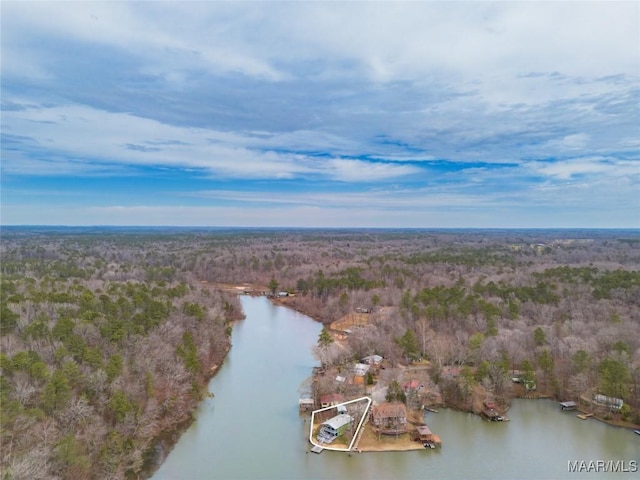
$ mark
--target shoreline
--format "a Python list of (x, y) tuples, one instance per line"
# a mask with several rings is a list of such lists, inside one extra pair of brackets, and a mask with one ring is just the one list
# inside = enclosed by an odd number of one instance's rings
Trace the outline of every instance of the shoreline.
[[(195, 420), (194, 413), (205, 398), (211, 398), (214, 394), (205, 390), (211, 380), (218, 372), (224, 363), (231, 349), (232, 345), (231, 342), (226, 349), (219, 363), (215, 364), (207, 370), (201, 386), (201, 396), (195, 404), (193, 408), (188, 412), (188, 416), (178, 423), (174, 424), (173, 428), (160, 432), (154, 439), (149, 446), (144, 455), (145, 461), (138, 477), (144, 479), (149, 479), (156, 473), (165, 461), (186, 430), (188, 430)], [(232, 320), (234, 324), (241, 320)]]

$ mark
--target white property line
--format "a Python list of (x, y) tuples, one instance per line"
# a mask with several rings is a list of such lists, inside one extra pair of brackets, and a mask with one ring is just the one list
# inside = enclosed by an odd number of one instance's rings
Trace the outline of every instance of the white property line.
[[(313, 445), (327, 450), (336, 451), (343, 451), (350, 452), (365, 419), (369, 408), (373, 400), (369, 397), (365, 396), (335, 405), (312, 411), (310, 426), (309, 442)], [(362, 400), (367, 400), (367, 404), (363, 413), (357, 429), (348, 447), (347, 448), (339, 447), (329, 447), (324, 445), (320, 445), (313, 440), (314, 418), (316, 413), (317, 413), (342, 406), (361, 401)]]

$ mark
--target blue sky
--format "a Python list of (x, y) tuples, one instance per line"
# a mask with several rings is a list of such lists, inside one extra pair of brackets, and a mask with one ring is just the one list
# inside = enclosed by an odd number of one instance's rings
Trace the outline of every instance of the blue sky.
[(1, 224), (365, 227), (640, 227), (640, 4), (636, 2), (255, 2), (53, 2), (5, 1), (1, 2)]

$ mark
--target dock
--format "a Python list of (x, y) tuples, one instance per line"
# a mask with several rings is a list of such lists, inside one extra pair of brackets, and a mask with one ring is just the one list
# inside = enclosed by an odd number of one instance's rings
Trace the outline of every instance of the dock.
[(560, 405), (562, 410), (565, 411), (569, 411), (576, 410), (577, 406), (576, 402), (572, 401), (567, 401), (565, 402), (559, 402), (559, 406)]
[(442, 442), (439, 436), (433, 433), (427, 425), (418, 425), (412, 433), (412, 439), (421, 443), (425, 448), (429, 448), (433, 449), (442, 446)]
[(591, 413), (587, 413), (589, 414), (578, 414), (577, 417), (583, 420), (585, 420), (593, 416), (595, 414)]
[(323, 447), (316, 445), (314, 445), (311, 449), (312, 452), (318, 454), (323, 453), (321, 452), (325, 449)]

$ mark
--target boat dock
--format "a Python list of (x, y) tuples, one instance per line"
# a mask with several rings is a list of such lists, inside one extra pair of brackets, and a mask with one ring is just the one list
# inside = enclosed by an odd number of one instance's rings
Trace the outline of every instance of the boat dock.
[(311, 452), (318, 454), (320, 454), (324, 449), (323, 447), (316, 445), (315, 445), (311, 448)]
[(565, 411), (569, 411), (576, 410), (577, 406), (576, 402), (572, 401), (567, 401), (565, 402), (559, 402), (559, 406), (560, 405), (562, 410)]
[(585, 420), (593, 416), (595, 414), (591, 413), (587, 413), (589, 414), (578, 414), (577, 417), (583, 420)]

